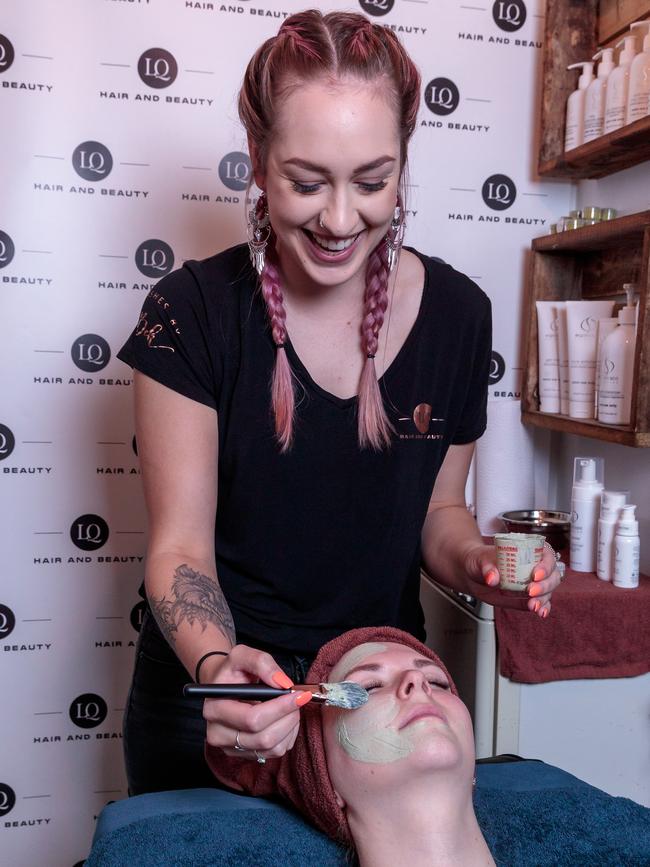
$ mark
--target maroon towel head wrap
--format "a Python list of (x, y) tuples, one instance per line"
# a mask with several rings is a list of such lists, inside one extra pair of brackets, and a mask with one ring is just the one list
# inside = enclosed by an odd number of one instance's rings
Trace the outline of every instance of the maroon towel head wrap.
[[(280, 794), (325, 834), (343, 844), (354, 845), (345, 813), (338, 804), (328, 772), (321, 720), (322, 708), (313, 702), (301, 709), (301, 725), (294, 747), (280, 759), (270, 759), (263, 765), (248, 760), (226, 757), (218, 748), (206, 747), (206, 758), (216, 777), (232, 788), (253, 795), (267, 796)], [(457, 689), (443, 663), (433, 651), (411, 635), (393, 627), (366, 627), (349, 631), (325, 644), (318, 653), (307, 675), (307, 684), (328, 682), (330, 672), (345, 653), (362, 644), (370, 642), (385, 642), (406, 645), (437, 664), (448, 677), (452, 694), (458, 695)]]

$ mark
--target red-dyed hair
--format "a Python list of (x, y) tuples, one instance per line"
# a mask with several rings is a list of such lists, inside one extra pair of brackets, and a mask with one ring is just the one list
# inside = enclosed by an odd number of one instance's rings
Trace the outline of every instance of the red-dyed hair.
[[(276, 36), (265, 41), (248, 64), (239, 97), (239, 116), (255, 148), (257, 158), (265, 165), (278, 102), (289, 85), (296, 81), (349, 77), (376, 84), (384, 78), (394, 102), (398, 119), (401, 149), (401, 177), (405, 170), (408, 142), (415, 128), (420, 98), (420, 74), (391, 29), (371, 22), (360, 14), (337, 12), (323, 14), (314, 9), (287, 17)], [(374, 359), (388, 301), (388, 267), (386, 246), (383, 239), (370, 255), (367, 267), (361, 335), (361, 346), (365, 359), (359, 385), (358, 402), (358, 436), (360, 446), (378, 450), (390, 444), (391, 426), (386, 414), (377, 380)], [(276, 433), (283, 453), (290, 448), (293, 437), (295, 405), (293, 374), (284, 350), (278, 348), (271, 387)], [(274, 249), (274, 237), (272, 232), (260, 282), (276, 347), (285, 344), (287, 335), (279, 266)]]

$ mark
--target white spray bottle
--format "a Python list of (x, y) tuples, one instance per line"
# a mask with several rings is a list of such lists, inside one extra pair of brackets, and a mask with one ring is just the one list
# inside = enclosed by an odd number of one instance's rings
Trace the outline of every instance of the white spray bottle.
[(613, 57), (615, 49), (609, 48), (599, 50), (594, 56), (593, 60), (600, 60), (598, 67), (597, 77), (588, 86), (585, 98), (584, 131), (583, 143), (586, 143), (602, 135), (604, 128), (604, 121), (607, 81), (615, 66)]
[(634, 58), (630, 67), (626, 123), (631, 123), (646, 116), (648, 112), (648, 107), (650, 96), (650, 20), (632, 23), (630, 30), (636, 29), (647, 28), (646, 34), (643, 43), (642, 51)]
[(617, 43), (616, 47), (624, 46), (619, 56), (618, 66), (613, 70), (608, 78), (605, 109), (604, 133), (606, 134), (622, 127), (626, 121), (630, 68), (631, 64), (636, 54), (636, 39), (635, 35), (629, 35)]
[(638, 531), (638, 522), (635, 518), (636, 505), (624, 505), (621, 510), (621, 514), (616, 526), (616, 533), (614, 541), (615, 553), (613, 582), (616, 587), (631, 589), (638, 587), (639, 579), (640, 541)]
[(574, 479), (571, 500), (570, 559), (570, 567), (576, 572), (592, 572), (596, 571), (597, 553), (597, 533), (601, 494), (603, 490), (604, 462), (602, 458), (584, 457), (575, 457), (574, 462)]
[(565, 151), (575, 148), (583, 143), (584, 127), (584, 112), (586, 91), (593, 79), (593, 61), (570, 64), (567, 69), (581, 68), (583, 71), (579, 78), (577, 89), (571, 93), (567, 101), (565, 133)]
[(621, 509), (626, 503), (629, 492), (625, 491), (611, 491), (603, 490), (601, 497), (600, 517), (598, 523), (598, 535), (597, 566), (596, 573), (598, 578), (605, 581), (612, 581), (614, 568), (614, 539), (616, 531), (616, 525), (620, 517)]

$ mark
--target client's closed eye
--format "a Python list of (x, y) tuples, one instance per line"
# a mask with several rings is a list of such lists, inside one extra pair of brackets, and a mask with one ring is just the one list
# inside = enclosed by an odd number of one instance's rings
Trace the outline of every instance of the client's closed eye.
[[(450, 688), (449, 684), (444, 680), (434, 678), (427, 681), (430, 686), (446, 690), (448, 691)], [(361, 684), (367, 692), (371, 692), (376, 689), (380, 688), (385, 685), (379, 681), (374, 681), (367, 684)]]

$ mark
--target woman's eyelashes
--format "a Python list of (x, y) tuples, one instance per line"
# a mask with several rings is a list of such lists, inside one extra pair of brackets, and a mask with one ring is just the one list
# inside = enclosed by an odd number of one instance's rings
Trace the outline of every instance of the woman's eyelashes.
[[(293, 190), (303, 195), (308, 195), (316, 193), (324, 186), (324, 182), (318, 182), (310, 184), (300, 182), (295, 180), (291, 182)], [(365, 193), (370, 193), (382, 191), (386, 187), (387, 181), (383, 180), (375, 182), (364, 182), (360, 181), (356, 182), (361, 191)]]
[[(441, 679), (432, 678), (427, 681), (430, 686), (448, 691), (450, 689), (449, 684)], [(367, 692), (371, 692), (377, 689), (383, 688), (386, 684), (381, 681), (374, 681), (368, 684), (361, 684)]]

